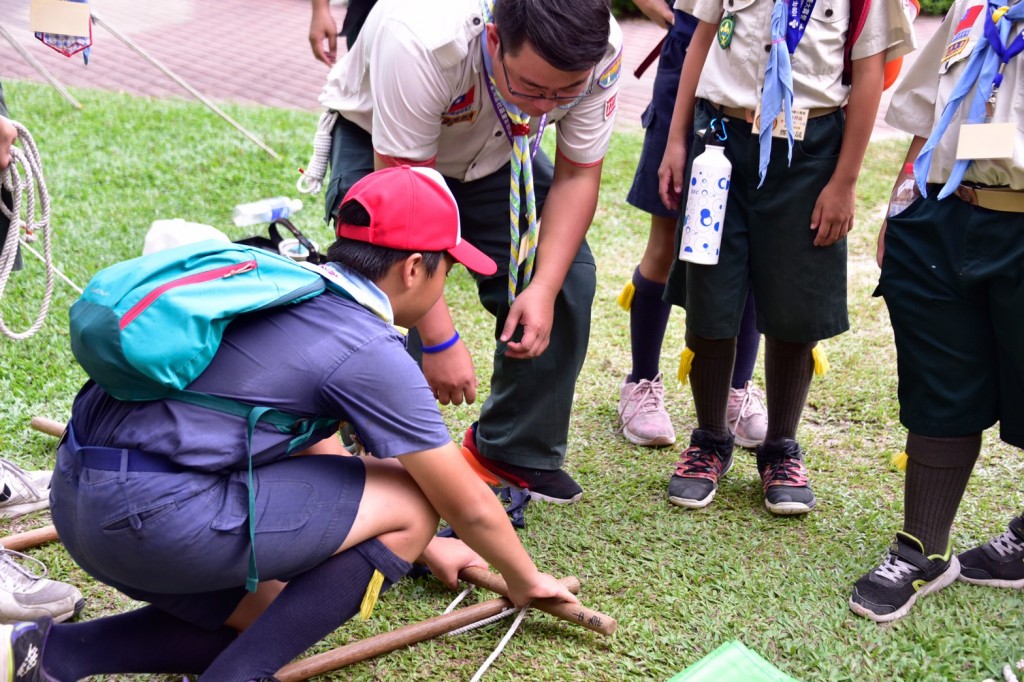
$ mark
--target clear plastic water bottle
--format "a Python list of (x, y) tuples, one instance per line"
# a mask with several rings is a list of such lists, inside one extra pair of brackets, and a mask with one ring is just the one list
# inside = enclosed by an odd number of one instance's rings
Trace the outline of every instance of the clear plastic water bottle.
[(717, 264), (719, 257), (723, 225), (731, 177), (732, 164), (724, 154), (724, 147), (711, 139), (703, 152), (693, 161), (682, 230), (679, 259), (700, 264)]
[(296, 212), (302, 209), (303, 205), (301, 200), (281, 196), (238, 205), (234, 207), (232, 220), (236, 226), (245, 226), (270, 223), (276, 220), (289, 217)]
[(892, 217), (901, 213), (909, 207), (920, 195), (915, 179), (913, 169), (913, 163), (906, 163), (902, 175), (902, 180), (899, 181), (890, 199), (888, 217)]

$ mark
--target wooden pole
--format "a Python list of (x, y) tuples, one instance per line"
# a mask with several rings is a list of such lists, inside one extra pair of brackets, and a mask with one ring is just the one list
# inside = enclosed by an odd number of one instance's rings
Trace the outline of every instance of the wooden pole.
[(146, 51), (121, 32), (92, 11), (91, 16), (92, 20), (104, 28), (126, 45), (182, 87), (202, 103), (231, 125), (244, 136), (277, 160), (282, 159), (276, 152), (255, 135), (245, 128), (169, 68)]
[[(275, 677), (282, 682), (299, 682), (314, 676), (330, 672), (411, 645), (440, 636), (498, 614), (506, 609), (515, 607), (506, 597), (500, 597), (463, 608), (362, 640), (351, 643), (289, 664), (276, 673)], [(564, 578), (560, 581), (571, 591), (580, 586), (577, 578)]]
[(40, 528), (11, 535), (5, 538), (0, 539), (0, 545), (9, 550), (21, 551), (35, 547), (51, 541), (58, 541), (59, 539), (57, 531), (53, 525), (48, 525)]
[(57, 437), (61, 437), (67, 425), (58, 421), (43, 417), (33, 417), (30, 422), (30, 426), (34, 429), (43, 433)]
[(23, 46), (0, 24), (0, 35), (7, 39), (19, 54), (68, 102), (75, 108), (81, 110), (82, 106), (58, 80)]
[[(553, 600), (543, 599), (532, 602), (530, 606), (566, 621), (577, 624), (604, 635), (611, 635), (616, 631), (617, 623), (613, 618), (579, 604), (571, 604)], [(482, 587), (503, 596), (507, 596), (507, 587), (500, 575), (481, 568), (466, 568), (460, 572), (459, 577), (463, 580), (477, 586)], [(579, 581), (575, 577), (563, 580), (574, 580), (578, 586)]]

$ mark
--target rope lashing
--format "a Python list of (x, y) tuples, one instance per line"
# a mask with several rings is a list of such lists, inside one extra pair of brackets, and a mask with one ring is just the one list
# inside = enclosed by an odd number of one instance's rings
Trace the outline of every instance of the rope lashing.
[[(470, 682), (479, 682), (492, 663), (496, 660), (525, 617), (529, 609), (529, 605), (519, 608), (509, 608), (489, 617), (449, 632), (445, 636), (455, 636), (485, 626), (514, 614), (516, 617), (509, 629), (499, 642), (494, 651), (490, 654), (471, 679)], [(445, 614), (452, 612), (457, 605), (474, 589), (470, 587), (461, 592), (449, 605), (445, 610)]]

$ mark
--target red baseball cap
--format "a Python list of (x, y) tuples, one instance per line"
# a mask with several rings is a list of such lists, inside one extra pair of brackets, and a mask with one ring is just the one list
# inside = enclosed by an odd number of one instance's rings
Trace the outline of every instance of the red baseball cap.
[(342, 204), (353, 199), (363, 206), (370, 216), (369, 227), (337, 223), (336, 236), (370, 243), (378, 246), (407, 251), (445, 251), (469, 269), (483, 275), (492, 275), (498, 270), (495, 262), (481, 251), (461, 238), (461, 228), (458, 207), (441, 174), (432, 168), (402, 166), (383, 169), (369, 174), (354, 184), (343, 198)]

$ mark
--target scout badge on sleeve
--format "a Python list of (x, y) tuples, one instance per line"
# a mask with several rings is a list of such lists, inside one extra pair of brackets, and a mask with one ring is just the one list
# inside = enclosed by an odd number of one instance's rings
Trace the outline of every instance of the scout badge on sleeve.
[(88, 0), (32, 0), (30, 11), (30, 26), (36, 38), (52, 49), (69, 58), (82, 52), (84, 63), (88, 64), (92, 41), (92, 24)]

